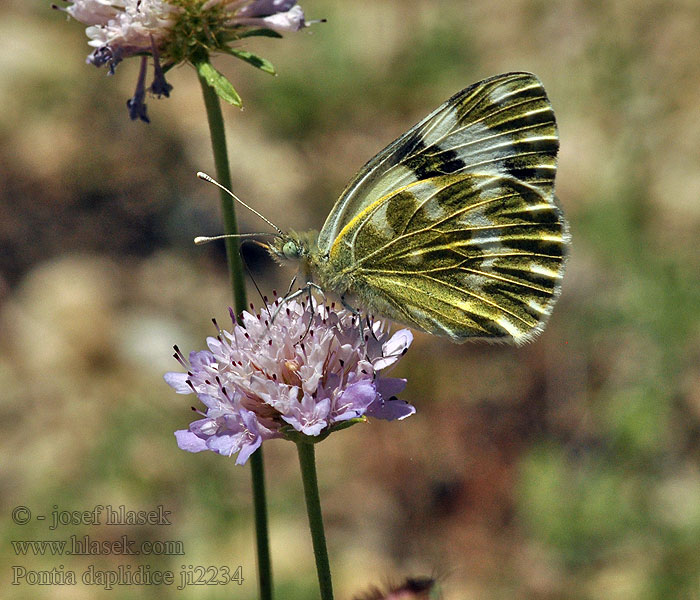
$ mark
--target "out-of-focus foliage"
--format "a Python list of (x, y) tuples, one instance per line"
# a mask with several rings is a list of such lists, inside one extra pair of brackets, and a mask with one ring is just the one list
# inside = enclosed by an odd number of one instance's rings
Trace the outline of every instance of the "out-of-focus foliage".
[[(536, 343), (523, 348), (463, 345), (420, 335), (395, 376), (411, 376), (405, 395), (420, 411), (407, 422), (365, 425), (331, 437), (317, 449), (331, 559), (339, 599), (408, 575), (437, 575), (446, 598), (641, 599), (696, 598), (700, 593), (700, 167), (700, 66), (693, 43), (700, 28), (700, 5), (693, 1), (615, 0), (605, 3), (477, 0), (304, 2), (307, 16), (329, 18), (328, 23), (282, 41), (252, 37), (243, 47), (269, 58), (280, 74), (274, 80), (224, 56), (215, 62), (242, 94), (246, 110), (225, 108), (236, 193), (284, 228), (318, 228), (345, 183), (369, 157), (449, 96), (477, 79), (508, 70), (531, 70), (542, 78), (557, 113), (562, 143), (557, 191), (572, 226), (573, 246), (563, 294), (546, 331)], [(39, 2), (13, 0), (0, 6), (0, 246), (0, 502), (3, 598), (256, 598), (249, 472), (216, 455), (191, 455), (178, 450), (172, 432), (190, 422), (189, 398), (172, 394), (161, 374), (176, 367), (169, 348), (197, 349), (212, 331), (210, 317), (225, 321), (229, 295), (222, 248), (191, 246), (192, 236), (220, 232), (216, 191), (193, 177), (197, 170), (213, 171), (205, 116), (195, 74), (189, 67), (171, 70), (172, 98), (149, 101), (150, 126), (128, 120), (125, 105), (136, 79), (137, 62), (121, 64), (112, 78), (83, 62), (88, 50), (81, 28)], [(273, 558), (279, 599), (315, 598), (314, 572), (294, 448), (281, 441), (266, 448)], [(243, 566), (244, 586), (200, 586), (181, 593), (163, 586), (132, 586), (108, 592), (81, 586), (8, 586), (12, 564), (47, 570), (60, 563), (73, 570), (145, 564), (178, 572), (182, 564)], [(16, 557), (10, 540), (79, 538), (116, 539), (125, 534), (137, 540), (182, 539), (185, 557)], [(47, 523), (13, 524), (9, 513), (18, 504), (48, 516), (53, 509), (86, 510), (97, 504), (172, 510), (172, 526), (97, 527), (72, 525), (48, 532)], [(262, 291), (285, 290), (292, 275), (275, 266), (251, 245), (244, 253)], [(240, 213), (244, 231), (262, 230), (254, 215)]]

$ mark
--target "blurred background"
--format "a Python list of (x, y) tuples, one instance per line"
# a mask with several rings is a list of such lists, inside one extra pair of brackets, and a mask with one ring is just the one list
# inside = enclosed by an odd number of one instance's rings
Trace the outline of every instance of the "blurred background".
[[(336, 598), (348, 600), (369, 587), (411, 575), (436, 576), (446, 599), (700, 599), (700, 116), (700, 64), (695, 43), (700, 35), (700, 4), (694, 0), (514, 1), (303, 0), (307, 18), (327, 17), (329, 22), (279, 40), (252, 37), (244, 47), (271, 60), (280, 74), (275, 78), (225, 56), (215, 62), (243, 95), (245, 110), (224, 106), (235, 192), (283, 228), (318, 228), (345, 184), (366, 160), (449, 96), (479, 79), (510, 70), (534, 71), (544, 83), (558, 117), (561, 141), (557, 194), (571, 223), (573, 246), (561, 298), (542, 337), (522, 349), (450, 342), (421, 334), (393, 375), (411, 377), (403, 397), (418, 407), (418, 414), (402, 423), (376, 422), (335, 434), (316, 449)], [(171, 99), (148, 99), (151, 125), (129, 121), (125, 106), (135, 84), (139, 61), (126, 60), (112, 77), (84, 62), (89, 48), (81, 25), (50, 9), (49, 2), (6, 0), (0, 5), (0, 383), (0, 550), (3, 598), (256, 598), (249, 469), (212, 453), (191, 454), (178, 450), (172, 431), (189, 425), (193, 396), (177, 396), (161, 377), (178, 366), (171, 356), (173, 343), (186, 351), (203, 348), (213, 317), (226, 324), (230, 295), (222, 247), (194, 247), (192, 237), (222, 232), (216, 189), (194, 178), (197, 170), (214, 171), (203, 104), (194, 71), (187, 66), (170, 71)], [(299, 600), (318, 597), (295, 448), (282, 440), (265, 445), (274, 577), (278, 599)], [(142, 565), (179, 572), (182, 565), (242, 566), (243, 586), (197, 586), (180, 593), (171, 586), (131, 586), (107, 592), (97, 586), (9, 585), (13, 568), (82, 570), (91, 564), (100, 569)], [(182, 540), (186, 556), (134, 558), (119, 556), (74, 557), (16, 556), (11, 540), (61, 540), (72, 535), (105, 539)], [(13, 524), (9, 514), (19, 504), (47, 517), (54, 510), (87, 510), (97, 504), (172, 511), (171, 526), (96, 527), (72, 525), (49, 531), (47, 523)], [(248, 244), (244, 255), (262, 291), (286, 290), (291, 275)], [(261, 231), (260, 221), (239, 210), (242, 231)]]

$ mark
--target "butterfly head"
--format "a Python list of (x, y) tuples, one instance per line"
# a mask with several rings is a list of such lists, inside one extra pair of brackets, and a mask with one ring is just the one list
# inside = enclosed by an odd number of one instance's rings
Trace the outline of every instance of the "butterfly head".
[(268, 250), (270, 254), (278, 263), (283, 264), (289, 262), (307, 262), (311, 256), (312, 248), (315, 243), (315, 233), (311, 232), (304, 234), (298, 234), (294, 232), (289, 232), (276, 237), (268, 246)]

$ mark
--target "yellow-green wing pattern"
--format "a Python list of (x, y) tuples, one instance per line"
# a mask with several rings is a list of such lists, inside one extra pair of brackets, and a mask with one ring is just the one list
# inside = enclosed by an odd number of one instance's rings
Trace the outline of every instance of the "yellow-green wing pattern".
[(479, 173), (507, 176), (539, 188), (548, 197), (552, 195), (558, 143), (554, 114), (542, 85), (536, 76), (528, 73), (507, 73), (490, 78), (475, 84), (458, 93), (370, 160), (348, 185), (329, 215), (319, 234), (318, 247), (321, 254), (327, 254), (345, 227), (366, 209), (380, 199), (414, 182), (451, 174)]
[(432, 333), (448, 336), (458, 342), (471, 338), (525, 342), (541, 330), (559, 292), (568, 237), (567, 225), (548, 188), (526, 183), (512, 175), (476, 174), (461, 171), (432, 177), (411, 183), (378, 200), (359, 214), (344, 228), (331, 250), (329, 264), (368, 309)]

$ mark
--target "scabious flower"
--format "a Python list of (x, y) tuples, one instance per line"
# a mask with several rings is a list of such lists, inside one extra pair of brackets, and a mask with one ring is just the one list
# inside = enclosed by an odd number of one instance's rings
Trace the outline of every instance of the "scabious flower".
[(164, 378), (179, 394), (195, 393), (205, 406), (207, 411), (198, 411), (203, 418), (191, 423), (189, 429), (175, 432), (179, 448), (193, 452), (209, 450), (228, 456), (238, 453), (236, 464), (243, 464), (265, 439), (286, 438), (295, 441), (319, 441), (332, 432), (371, 417), (389, 420), (402, 419), (414, 413), (415, 407), (395, 397), (405, 388), (406, 380), (381, 376), (380, 372), (395, 363), (406, 352), (412, 341), (412, 333), (405, 329), (390, 335), (377, 320), (369, 326), (351, 313), (315, 303), (311, 306), (292, 300), (277, 300), (258, 314), (244, 312), (239, 326), (232, 313), (233, 327), (231, 331), (219, 330), (218, 335), (207, 339), (208, 350), (190, 353), (187, 360), (176, 346), (175, 357), (188, 372), (168, 372)]
[[(265, 71), (274, 73), (274, 69), (269, 62), (246, 51), (233, 47), (233, 43), (243, 38), (258, 35), (281, 37), (280, 32), (298, 31), (311, 23), (306, 21), (303, 10), (292, 0), (64, 0), (66, 7), (53, 6), (88, 26), (86, 32), (93, 50), (86, 61), (98, 67), (106, 65), (111, 75), (123, 59), (137, 55), (142, 57), (141, 72), (134, 97), (127, 103), (131, 117), (148, 121), (144, 102), (147, 56), (152, 56), (154, 64), (154, 79), (148, 90), (154, 95), (167, 97), (172, 88), (165, 80), (165, 72), (173, 66), (182, 62), (189, 62), (196, 66), (207, 62), (210, 54), (220, 52), (231, 54)], [(239, 106), (240, 97), (230, 93), (219, 95)], [(217, 72), (217, 81), (223, 77)]]
[(439, 593), (434, 579), (421, 577), (422, 578), (410, 578), (399, 585), (391, 585), (385, 592), (375, 587), (369, 592), (361, 596), (356, 597), (355, 600), (429, 600), (438, 598)]

